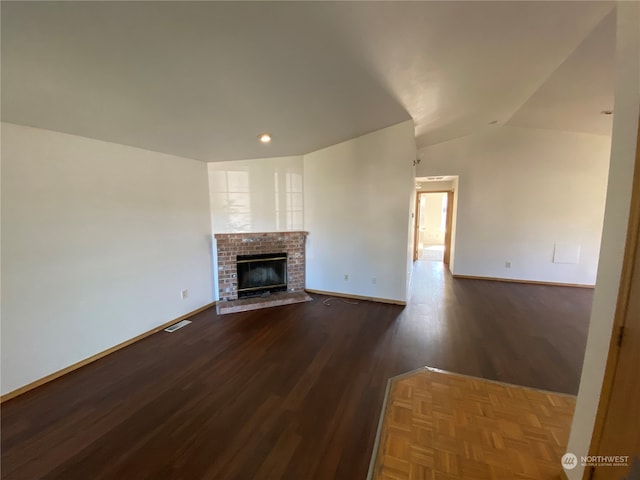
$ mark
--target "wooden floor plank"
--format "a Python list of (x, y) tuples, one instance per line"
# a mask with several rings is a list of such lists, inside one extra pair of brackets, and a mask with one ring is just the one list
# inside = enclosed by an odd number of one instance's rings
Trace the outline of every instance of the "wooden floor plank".
[[(221, 316), (212, 309), (194, 316), (190, 325), (173, 333), (161, 332), (1, 405), (2, 478), (9, 480), (45, 478), (70, 480), (131, 478), (196, 479), (365, 479), (388, 378), (427, 365), (455, 372), (558, 392), (577, 393), (592, 295), (591, 290), (451, 278), (440, 263), (417, 262), (411, 298), (407, 307), (362, 301), (355, 305), (336, 300), (325, 306), (324, 297), (316, 294), (311, 302)], [(436, 464), (460, 472), (486, 472), (485, 451), (472, 449), (464, 462), (429, 451), (410, 451), (404, 455), (421, 460), (413, 475), (419, 477)], [(442, 409), (430, 435), (428, 419), (415, 436), (444, 435), (457, 413)], [(474, 390), (479, 399), (477, 408), (494, 417), (501, 400)], [(434, 388), (433, 395), (464, 395), (461, 385)], [(457, 419), (471, 431), (477, 421), (469, 416)], [(532, 421), (527, 435), (534, 440), (537, 426)], [(484, 442), (498, 441), (489, 437), (479, 437)], [(519, 441), (509, 440), (515, 450)], [(549, 420), (547, 427), (560, 428)]]

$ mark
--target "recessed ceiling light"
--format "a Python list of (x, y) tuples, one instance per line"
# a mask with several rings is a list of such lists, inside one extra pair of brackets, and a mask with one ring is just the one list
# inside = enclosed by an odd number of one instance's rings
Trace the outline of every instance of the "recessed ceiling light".
[(611, 110), (604, 110), (600, 112), (601, 114), (606, 115), (612, 115), (613, 113), (613, 111)]
[(263, 133), (258, 135), (258, 139), (263, 143), (269, 143), (272, 139), (272, 138), (271, 134), (267, 133)]

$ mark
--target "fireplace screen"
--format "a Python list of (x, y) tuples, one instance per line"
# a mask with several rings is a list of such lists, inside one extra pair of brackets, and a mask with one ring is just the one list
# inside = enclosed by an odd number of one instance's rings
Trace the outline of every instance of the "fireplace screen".
[(276, 254), (237, 255), (238, 297), (244, 297), (261, 295), (272, 292), (281, 291), (286, 291), (287, 287), (287, 253), (274, 253)]

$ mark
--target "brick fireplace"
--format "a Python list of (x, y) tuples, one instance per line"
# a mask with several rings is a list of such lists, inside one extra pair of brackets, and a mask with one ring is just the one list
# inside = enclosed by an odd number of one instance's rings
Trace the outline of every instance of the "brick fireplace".
[[(287, 293), (304, 292), (305, 284), (305, 243), (308, 232), (300, 231), (292, 232), (239, 233), (227, 234), (214, 234), (217, 246), (218, 284), (220, 302), (242, 302), (243, 300), (238, 300), (238, 287), (237, 256), (267, 254), (283, 252), (287, 254)], [(254, 300), (246, 304), (256, 305), (261, 302)], [(241, 311), (253, 308), (238, 308), (233, 311)]]

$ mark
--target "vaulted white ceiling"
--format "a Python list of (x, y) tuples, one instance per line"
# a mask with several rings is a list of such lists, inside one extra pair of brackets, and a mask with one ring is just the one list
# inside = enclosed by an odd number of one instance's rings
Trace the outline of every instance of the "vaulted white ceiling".
[(576, 49), (544, 82), (539, 88), (508, 121), (508, 125), (539, 128), (556, 129), (604, 135), (611, 135), (612, 117), (600, 114), (600, 112), (613, 109), (614, 75), (615, 65), (616, 16), (613, 10), (587, 37)]
[[(494, 120), (508, 124), (606, 134), (611, 122), (598, 114), (612, 105), (615, 20), (611, 2), (8, 2), (2, 1), (2, 119), (6, 121), (80, 135), (207, 161), (303, 154), (413, 117), (419, 147), (468, 134)], [(265, 131), (273, 133), (273, 142), (265, 147), (255, 137)]]

